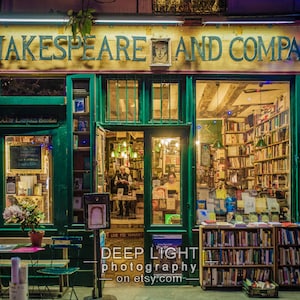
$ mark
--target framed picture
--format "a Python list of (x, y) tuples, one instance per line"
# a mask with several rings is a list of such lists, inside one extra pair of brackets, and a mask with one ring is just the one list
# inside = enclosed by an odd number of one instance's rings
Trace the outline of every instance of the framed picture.
[(171, 66), (171, 54), (170, 39), (166, 38), (167, 39), (151, 39), (151, 62), (150, 66)]
[(87, 194), (84, 194), (84, 203), (85, 221), (86, 229), (90, 230), (105, 229), (110, 228), (110, 202), (109, 193), (91, 193)]

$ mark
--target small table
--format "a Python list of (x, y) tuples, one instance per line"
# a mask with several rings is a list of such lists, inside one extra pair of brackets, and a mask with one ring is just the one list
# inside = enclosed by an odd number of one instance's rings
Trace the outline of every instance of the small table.
[[(112, 199), (110, 200), (115, 201), (130, 201), (135, 205), (137, 200), (136, 196), (128, 195), (116, 195), (110, 198)], [(135, 216), (135, 212), (134, 210), (134, 214)], [(124, 203), (120, 204), (123, 205), (123, 204)]]
[[(31, 255), (40, 251), (45, 250), (45, 248), (41, 247), (37, 247), (27, 246), (23, 244), (19, 245), (20, 244), (0, 244), (0, 254), (11, 254), (10, 256), (14, 255), (14, 254), (18, 255), (19, 254), (30, 254), (30, 256), (29, 260), (24, 259), (26, 260), (21, 259), (22, 263), (24, 263), (29, 266), (28, 267), (37, 265), (38, 259), (36, 258), (32, 258)], [(0, 257), (0, 267), (3, 268), (11, 268), (11, 259), (2, 259), (2, 257)], [(1, 275), (0, 278), (0, 292), (2, 295), (2, 288)], [(6, 274), (2, 276), (6, 277)]]

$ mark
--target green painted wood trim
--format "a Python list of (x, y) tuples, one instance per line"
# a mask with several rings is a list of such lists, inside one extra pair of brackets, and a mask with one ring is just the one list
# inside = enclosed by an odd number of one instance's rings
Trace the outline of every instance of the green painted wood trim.
[(300, 77), (298, 74), (295, 78), (295, 83), (291, 85), (291, 90), (290, 113), (290, 120), (291, 140), (290, 144), (291, 148), (291, 152), (290, 173), (291, 178), (290, 182), (291, 186), (291, 217), (292, 221), (296, 222), (300, 222), (300, 210), (299, 180), (300, 176), (299, 171), (299, 163), (300, 149), (299, 145), (300, 139), (300, 115), (299, 111), (300, 99)]
[[(74, 75), (67, 76), (66, 85), (67, 83), (67, 131), (68, 133), (66, 137), (67, 143), (68, 154), (67, 155), (67, 169), (68, 169), (66, 190), (67, 208), (66, 212), (67, 220), (64, 225), (68, 224), (70, 226), (73, 222), (73, 102), (73, 81), (78, 80), (89, 80), (90, 113), (90, 169), (90, 179), (91, 193), (95, 188), (95, 178), (93, 170), (93, 165), (95, 154), (95, 114), (96, 80), (96, 76), (93, 74), (76, 74)], [(63, 219), (66, 220), (66, 217)]]
[(0, 105), (13, 105), (40, 106), (63, 105), (66, 105), (66, 97), (62, 96), (0, 96)]

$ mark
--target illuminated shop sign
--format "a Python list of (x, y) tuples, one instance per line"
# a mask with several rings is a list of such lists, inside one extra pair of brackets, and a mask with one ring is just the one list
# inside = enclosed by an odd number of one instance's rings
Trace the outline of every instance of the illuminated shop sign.
[(95, 26), (91, 35), (84, 39), (78, 35), (74, 43), (72, 35), (59, 26), (31, 26), (0, 26), (0, 70), (6, 70), (14, 72), (35, 70), (42, 71), (70, 70), (75, 71), (149, 71), (158, 67), (178, 72), (189, 71), (201, 71), (216, 72), (225, 71), (242, 72), (246, 71), (265, 72), (300, 72), (300, 43), (299, 26), (207, 26), (163, 26), (159, 27), (143, 26), (136, 26), (133, 34), (130, 28), (119, 26)]
[[(0, 60), (30, 60), (34, 61), (39, 60), (72, 60), (74, 51), (82, 48), (82, 60), (121, 60), (121, 55), (126, 61), (146, 62), (147, 56), (143, 50), (149, 42), (145, 36), (135, 36), (129, 37), (121, 35), (114, 37), (114, 40), (109, 40), (105, 35), (102, 39), (95, 36), (90, 36), (83, 42), (80, 37), (77, 37), (77, 43), (72, 43), (72, 36), (60, 35), (56, 36), (42, 35), (23, 35), (21, 43), (12, 36), (8, 37), (0, 36)], [(229, 53), (229, 57), (234, 61), (261, 61), (267, 59), (271, 61), (292, 60), (300, 60), (300, 40), (297, 41), (295, 37), (279, 36), (274, 36), (268, 41), (264, 41), (263, 36), (238, 36), (229, 41), (228, 46), (225, 48), (220, 37), (216, 36), (203, 36), (199, 38), (193, 37), (180, 37), (177, 44), (172, 43), (172, 48), (175, 61), (182, 55), (186, 61), (194, 61), (199, 59), (203, 61), (214, 61), (221, 60), (224, 52)], [(40, 45), (37, 50), (36, 44)]]

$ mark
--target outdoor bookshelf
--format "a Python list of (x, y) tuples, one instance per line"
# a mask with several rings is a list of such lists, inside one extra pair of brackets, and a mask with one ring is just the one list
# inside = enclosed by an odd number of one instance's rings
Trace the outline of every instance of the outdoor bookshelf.
[(231, 288), (242, 287), (243, 281), (247, 278), (251, 280), (269, 281), (273, 280), (275, 273), (275, 228), (271, 226), (252, 226), (248, 225), (242, 228), (237, 228), (230, 224), (226, 225), (217, 223), (209, 225), (200, 225), (199, 230), (199, 247), (200, 285), (203, 289), (223, 287)]
[(83, 198), (84, 193), (88, 193), (91, 192), (91, 174), (90, 167), (91, 149), (90, 145), (91, 138), (90, 127), (91, 129), (90, 108), (90, 81), (86, 78), (72, 78), (72, 103), (73, 149), (73, 219), (74, 223), (84, 223)]
[(284, 227), (279, 227), (276, 229), (277, 245), (277, 264), (276, 281), (280, 287), (285, 288), (293, 288), (300, 289), (300, 227), (293, 224), (288, 225), (290, 226)]

